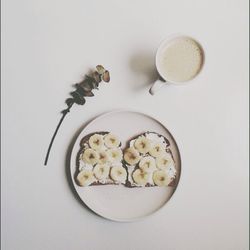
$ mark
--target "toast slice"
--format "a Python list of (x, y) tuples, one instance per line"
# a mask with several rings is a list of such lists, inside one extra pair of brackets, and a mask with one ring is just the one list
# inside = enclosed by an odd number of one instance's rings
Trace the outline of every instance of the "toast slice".
[(176, 174), (175, 161), (172, 153), (170, 147), (170, 143), (168, 139), (161, 135), (157, 133), (153, 132), (145, 132), (135, 137), (129, 141), (127, 147), (124, 152), (124, 163), (127, 169), (128, 173), (128, 179), (126, 185), (128, 187), (142, 187), (165, 186), (174, 186), (175, 182)]
[(107, 132), (98, 132), (87, 135), (83, 138), (80, 143), (80, 149), (77, 155), (76, 169), (75, 178), (76, 183), (80, 186), (107, 185), (108, 184), (121, 184), (125, 185), (127, 178), (127, 172), (123, 165), (122, 161), (123, 157), (123, 153), (121, 149), (121, 143), (118, 137), (111, 133)]

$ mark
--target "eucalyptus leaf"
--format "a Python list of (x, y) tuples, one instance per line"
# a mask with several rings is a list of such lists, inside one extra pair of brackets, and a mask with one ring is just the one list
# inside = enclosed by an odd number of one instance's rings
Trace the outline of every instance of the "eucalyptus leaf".
[(90, 92), (84, 92), (84, 96), (86, 97), (90, 97), (94, 96), (93, 92), (89, 91)]
[(89, 97), (95, 96), (94, 95), (92, 91), (85, 91), (82, 87), (78, 85), (77, 88), (76, 92), (80, 95), (82, 96)]
[(103, 81), (105, 82), (109, 82), (110, 80), (110, 76), (109, 71), (106, 70), (102, 76)]
[(92, 81), (93, 83), (93, 79), (91, 78), (89, 79), (87, 79), (82, 82), (79, 84), (82, 89), (87, 92), (91, 91), (94, 87), (93, 86)]
[(55, 130), (50, 142), (46, 155), (44, 164), (46, 167), (48, 160), (49, 156), (54, 140), (61, 125), (68, 112), (70, 112), (71, 107), (75, 104), (84, 105), (86, 101), (84, 97), (90, 97), (94, 96), (93, 92), (91, 91), (94, 89), (98, 89), (99, 84), (102, 80), (106, 82), (110, 82), (110, 76), (108, 71), (101, 65), (97, 65), (96, 67), (96, 71), (94, 72), (90, 75), (86, 75), (84, 80), (79, 83), (80, 84), (75, 84), (76, 89), (75, 91), (70, 93), (72, 97), (65, 100), (68, 107), (62, 111), (62, 116)]
[(79, 95), (84, 96), (85, 91), (84, 90), (80, 85), (78, 85), (76, 91)]
[(101, 76), (98, 72), (94, 72), (93, 74), (93, 78), (96, 83), (100, 83), (101, 81)]
[(67, 100), (66, 98), (66, 103), (69, 108), (74, 102), (74, 99), (72, 98), (68, 98)]
[(94, 81), (92, 82), (91, 83), (91, 84), (93, 88), (94, 89), (98, 89), (99, 85), (100, 84)]
[(102, 75), (105, 71), (105, 68), (101, 65), (97, 65), (96, 68), (98, 73)]
[(86, 101), (84, 97), (80, 95), (79, 94), (79, 93), (75, 91), (70, 94), (73, 96), (75, 103), (80, 104), (78, 105), (83, 105)]

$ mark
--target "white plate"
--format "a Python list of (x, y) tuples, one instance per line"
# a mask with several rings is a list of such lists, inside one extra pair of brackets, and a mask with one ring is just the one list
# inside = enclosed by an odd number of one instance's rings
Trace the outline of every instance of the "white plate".
[(81, 139), (86, 135), (93, 132), (104, 131), (108, 131), (118, 135), (121, 140), (123, 147), (129, 139), (141, 133), (148, 131), (156, 132), (164, 136), (169, 140), (176, 164), (176, 168), (178, 173), (176, 185), (177, 185), (180, 177), (181, 167), (181, 162), (178, 148), (174, 139), (170, 133), (160, 122), (149, 116), (141, 113), (129, 111), (114, 111), (102, 115), (90, 122), (82, 131), (77, 138), (72, 151), (70, 165), (71, 176), (76, 191), (83, 202), (94, 212), (105, 218), (117, 221), (132, 221), (149, 215), (155, 212), (165, 205), (174, 193), (177, 188), (169, 187), (133, 188), (129, 188), (122, 186), (111, 185), (99, 186), (80, 187), (75, 184), (74, 177), (73, 179), (76, 169), (76, 160), (77, 154), (80, 148), (79, 144)]

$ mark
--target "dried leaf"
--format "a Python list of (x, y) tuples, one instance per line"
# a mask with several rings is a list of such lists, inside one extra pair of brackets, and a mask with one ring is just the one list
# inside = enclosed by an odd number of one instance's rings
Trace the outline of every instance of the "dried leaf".
[(89, 91), (91, 92), (85, 92), (84, 95), (86, 97), (90, 97), (94, 96), (93, 92)]
[(93, 78), (96, 83), (100, 83), (101, 81), (101, 75), (99, 75), (99, 73), (95, 71), (93, 74)]
[(90, 84), (92, 84), (93, 89), (98, 89), (99, 85), (100, 84), (94, 81)]
[(106, 70), (103, 75), (102, 77), (103, 81), (108, 82), (110, 81), (110, 76), (109, 71)]
[(79, 85), (77, 85), (77, 90), (76, 91), (79, 95), (87, 97), (95, 96), (94, 95), (92, 92), (93, 91), (86, 91)]
[(84, 81), (79, 84), (79, 85), (84, 91), (88, 92), (92, 90), (93, 89), (93, 85), (91, 81), (92, 81), (94, 80), (90, 80), (94, 78), (89, 78), (89, 79), (85, 79)]
[(102, 75), (105, 71), (105, 68), (101, 65), (97, 65), (96, 68), (98, 73)]

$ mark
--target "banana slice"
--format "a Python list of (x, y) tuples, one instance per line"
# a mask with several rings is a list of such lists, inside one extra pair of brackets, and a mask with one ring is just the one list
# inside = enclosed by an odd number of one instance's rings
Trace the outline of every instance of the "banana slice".
[(89, 139), (89, 144), (92, 149), (97, 150), (98, 150), (102, 149), (103, 145), (104, 145), (103, 136), (99, 134), (96, 134), (92, 135)]
[(106, 164), (97, 164), (94, 168), (93, 172), (94, 172), (95, 177), (99, 180), (105, 180), (109, 175), (110, 167)]
[(121, 166), (115, 166), (111, 168), (110, 175), (113, 180), (119, 182), (119, 183), (123, 183), (125, 182), (127, 177), (127, 173), (125, 169), (126, 168), (124, 168)]
[(106, 151), (100, 151), (98, 154), (99, 158), (98, 156), (98, 161), (96, 161), (100, 164), (104, 164), (108, 162), (109, 157)]
[(120, 141), (119, 141), (118, 137), (110, 133), (108, 134), (104, 137), (104, 141), (105, 145), (109, 148), (116, 148), (120, 145)]
[(140, 185), (145, 186), (147, 183), (149, 178), (149, 174), (140, 169), (138, 169), (134, 171), (132, 175), (133, 179), (135, 182), (136, 183)]
[(149, 156), (142, 158), (139, 163), (139, 168), (143, 170), (145, 172), (151, 172), (155, 170), (156, 166), (155, 159), (153, 157)]
[(76, 178), (77, 182), (80, 186), (88, 186), (94, 182), (95, 180), (93, 173), (91, 170), (83, 170), (80, 172), (79, 173)]
[(150, 140), (148, 139), (144, 136), (139, 136), (141, 137), (137, 138), (134, 144), (134, 146), (140, 153), (145, 154), (150, 150), (151, 144)]
[(121, 161), (123, 156), (122, 151), (122, 150), (117, 148), (115, 149), (109, 149), (107, 152), (107, 153), (109, 157), (109, 161), (112, 163), (119, 162)]
[(93, 165), (97, 163), (99, 157), (97, 152), (94, 150), (90, 148), (88, 148), (88, 150), (87, 148), (81, 156), (82, 159), (85, 163)]
[(155, 184), (155, 185), (160, 186), (168, 186), (168, 185), (171, 181), (171, 180), (168, 176), (166, 172), (161, 170), (158, 170), (154, 172), (153, 175), (153, 180)]
[(130, 165), (134, 165), (138, 163), (140, 159), (140, 157), (139, 153), (135, 148), (131, 147), (127, 149), (126, 148), (124, 155), (124, 160)]
[(158, 157), (162, 156), (165, 152), (165, 149), (163, 144), (157, 143), (153, 145), (149, 151), (149, 154), (154, 157)]
[(168, 154), (166, 154), (160, 157), (156, 158), (156, 162), (157, 168), (159, 168), (161, 170), (165, 170), (170, 167), (174, 165), (174, 163), (172, 157)]

